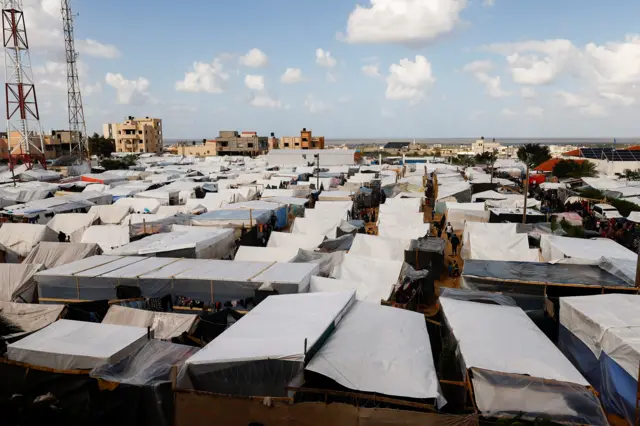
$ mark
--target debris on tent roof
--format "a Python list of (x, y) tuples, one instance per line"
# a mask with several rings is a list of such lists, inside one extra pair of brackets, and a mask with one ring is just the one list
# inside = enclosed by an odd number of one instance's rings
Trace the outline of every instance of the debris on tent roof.
[(112, 304), (102, 322), (102, 324), (108, 324), (146, 328), (150, 328), (155, 339), (166, 340), (182, 335), (184, 333), (191, 334), (195, 329), (198, 319), (198, 315), (185, 314), (165, 312), (156, 312), (120, 306)]
[(48, 326), (12, 344), (7, 346), (7, 358), (12, 361), (20, 362), (29, 365), (48, 368), (60, 371), (77, 370), (89, 370), (101, 364), (117, 362), (145, 344), (147, 340), (147, 330), (143, 328), (67, 320), (63, 319), (55, 322)]
[(440, 302), (446, 323), (457, 345), (458, 361), (469, 380), (475, 404), (482, 415), (489, 417), (508, 418), (518, 417), (527, 420), (542, 419), (572, 423), (606, 425), (606, 417), (595, 394), (588, 390), (589, 383), (538, 328), (520, 308), (456, 300), (444, 297)]
[(604, 294), (600, 295), (569, 297), (560, 297), (560, 328), (558, 345), (563, 352), (586, 377), (600, 394), (604, 407), (608, 412), (626, 418), (630, 425), (635, 422), (637, 410), (636, 404), (638, 381), (638, 366), (640, 362), (640, 329), (638, 329), (638, 314), (640, 307), (640, 295)]
[(93, 243), (98, 244), (102, 251), (106, 253), (109, 252), (115, 248), (128, 244), (130, 241), (129, 228), (125, 225), (94, 225), (86, 229), (82, 235), (81, 242), (86, 243)]
[(56, 321), (61, 315), (65, 309), (65, 305), (19, 303), (0, 301), (0, 316), (18, 329), (16, 332), (9, 335), (0, 336), (2, 340), (8, 341), (43, 328)]
[(251, 261), (280, 262), (287, 262), (293, 259), (297, 254), (299, 249), (296, 247), (262, 247), (240, 246), (236, 252), (234, 260)]
[(285, 295), (273, 296), (267, 298), (231, 327), (186, 361), (179, 374), (178, 387), (233, 395), (256, 396), (286, 396), (285, 387), (303, 370), (305, 361), (321, 347), (329, 334), (336, 326), (355, 299), (353, 292)]
[(360, 392), (368, 392), (398, 397), (438, 400), (438, 407), (444, 405), (445, 401), (440, 392), (438, 378), (435, 370), (429, 338), (423, 315), (415, 312), (356, 301), (344, 316), (326, 342), (313, 357), (305, 369), (328, 377), (346, 388)]
[(235, 242), (235, 232), (231, 229), (219, 229), (213, 228), (205, 229), (192, 227), (190, 231), (178, 231), (151, 235), (114, 249), (108, 254), (113, 255), (139, 255), (143, 256), (156, 255), (170, 256), (172, 254), (183, 254), (179, 257), (190, 258), (213, 259), (222, 259), (232, 254)]
[(49, 269), (79, 260), (96, 255), (99, 251), (99, 246), (94, 243), (72, 243), (50, 242), (40, 242), (29, 254), (22, 263), (29, 264), (42, 264), (44, 269)]
[[(13, 257), (23, 258), (27, 256), (40, 241), (57, 241), (57, 234), (45, 225), (22, 223), (4, 223), (0, 229), (0, 249), (4, 250), (8, 256)], [(11, 258), (6, 260), (15, 262), (19, 260)]]

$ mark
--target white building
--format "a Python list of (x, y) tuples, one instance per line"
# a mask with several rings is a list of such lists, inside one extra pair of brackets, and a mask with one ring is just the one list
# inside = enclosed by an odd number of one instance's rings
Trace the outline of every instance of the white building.
[(497, 142), (496, 143), (494, 138), (491, 142), (487, 141), (483, 138), (477, 140), (472, 144), (471, 151), (475, 154), (481, 154), (485, 152), (490, 152), (494, 150), (494, 149), (498, 150), (502, 147), (501, 144)]

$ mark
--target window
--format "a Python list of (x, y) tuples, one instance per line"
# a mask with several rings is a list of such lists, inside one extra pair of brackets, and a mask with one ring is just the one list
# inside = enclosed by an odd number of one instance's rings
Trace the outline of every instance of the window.
[(253, 143), (249, 143), (247, 144), (248, 148), (253, 148), (254, 146), (254, 144)]
[(284, 147), (287, 148), (289, 147), (289, 143), (284, 143)]
[(142, 130), (140, 130), (139, 129), (138, 134), (142, 134)]
[(142, 152), (140, 153), (144, 152), (144, 149), (140, 149), (139, 152)]

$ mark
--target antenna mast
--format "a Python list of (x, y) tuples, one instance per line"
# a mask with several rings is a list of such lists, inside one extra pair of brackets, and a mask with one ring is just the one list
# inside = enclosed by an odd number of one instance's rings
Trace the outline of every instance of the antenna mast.
[(62, 0), (62, 12), (67, 68), (68, 105), (69, 128), (71, 135), (71, 154), (76, 153), (81, 159), (89, 157), (89, 151), (86, 130), (86, 125), (80, 86), (77, 68), (77, 59), (78, 55), (75, 49), (74, 35), (73, 16), (70, 6), (70, 0)]
[[(44, 157), (45, 151), (42, 130), (40, 123), (35, 84), (32, 71), (28, 40), (22, 8), (22, 0), (2, 0), (2, 19), (5, 66), (5, 91), (8, 147), (12, 167), (14, 160), (21, 159), (30, 169), (33, 160), (38, 159), (45, 166)], [(38, 133), (34, 135), (29, 129), (31, 123)]]

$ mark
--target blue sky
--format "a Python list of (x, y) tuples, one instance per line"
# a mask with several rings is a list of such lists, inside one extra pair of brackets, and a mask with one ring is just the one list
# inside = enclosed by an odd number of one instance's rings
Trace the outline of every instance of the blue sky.
[[(73, 0), (72, 6), (79, 15), (76, 20), (77, 47), (81, 54), (80, 72), (89, 132), (100, 131), (102, 122), (119, 121), (127, 115), (157, 116), (164, 120), (165, 138), (212, 138), (222, 129), (255, 130), (262, 134), (295, 135), (303, 126), (331, 138), (454, 137), (632, 137), (640, 135), (636, 127), (640, 89), (640, 35), (634, 34), (640, 3), (632, 0), (601, 2), (589, 0), (360, 0), (360, 6), (350, 0), (325, 0), (321, 3), (301, 0), (133, 0)], [(45, 129), (66, 127), (66, 96), (59, 0), (24, 0), (35, 76)]]

